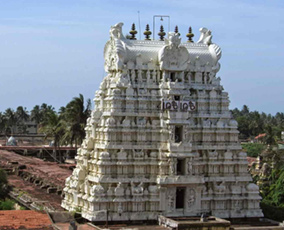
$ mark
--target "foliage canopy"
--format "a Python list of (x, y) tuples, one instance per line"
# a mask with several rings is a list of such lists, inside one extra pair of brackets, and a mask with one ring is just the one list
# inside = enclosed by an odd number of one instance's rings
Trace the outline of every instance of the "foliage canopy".
[(266, 133), (264, 140), (265, 143), (272, 145), (276, 143), (281, 137), (281, 133), (284, 129), (284, 113), (277, 112), (275, 116), (273, 116), (270, 114), (262, 113), (257, 112), (259, 111), (250, 111), (247, 105), (243, 105), (242, 111), (236, 108), (231, 111), (233, 116), (238, 122), (238, 129), (240, 132), (240, 139), (247, 140), (245, 139), (253, 138), (259, 134)]

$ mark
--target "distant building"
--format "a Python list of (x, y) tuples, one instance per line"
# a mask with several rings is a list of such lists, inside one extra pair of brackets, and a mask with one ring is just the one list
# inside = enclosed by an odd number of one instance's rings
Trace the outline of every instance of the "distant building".
[(38, 130), (38, 128), (37, 130), (38, 125), (35, 121), (29, 120), (25, 121), (23, 121), (23, 122), (15, 126), (14, 133), (15, 134), (37, 134)]
[(34, 121), (29, 120), (24, 123), (26, 125), (27, 129), (26, 129), (28, 134), (37, 134), (38, 130), (38, 128), (37, 130), (38, 124)]
[(257, 143), (264, 143), (264, 140), (266, 136), (266, 133), (262, 133), (264, 134), (260, 134), (254, 138), (254, 142)]

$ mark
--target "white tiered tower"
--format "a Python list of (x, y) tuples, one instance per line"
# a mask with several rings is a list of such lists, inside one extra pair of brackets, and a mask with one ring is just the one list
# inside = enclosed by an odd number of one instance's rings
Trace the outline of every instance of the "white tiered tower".
[(221, 56), (221, 50), (219, 46), (211, 42), (211, 31), (205, 28), (200, 29), (201, 34), (198, 43), (188, 42), (182, 44), (178, 33), (169, 33), (168, 39), (163, 41), (151, 40), (127, 40), (122, 33), (123, 22), (110, 28), (110, 39), (106, 44), (104, 52), (106, 76), (95, 96), (95, 108), (87, 122), (85, 139), (76, 157), (77, 165), (70, 177), (66, 179), (65, 196), (61, 206), (68, 210), (81, 210), (83, 217), (92, 221), (104, 221), (108, 211), (108, 218), (113, 221), (142, 220), (155, 220), (158, 215), (171, 216), (194, 216), (206, 213), (225, 218), (250, 217), (259, 217), (263, 215), (259, 205), (260, 199), (258, 186), (251, 182), (251, 177), (247, 170), (246, 153), (242, 152), (238, 139), (237, 122), (233, 119), (228, 107), (229, 103), (228, 95), (220, 84), (220, 78), (215, 77), (220, 68), (219, 60)]

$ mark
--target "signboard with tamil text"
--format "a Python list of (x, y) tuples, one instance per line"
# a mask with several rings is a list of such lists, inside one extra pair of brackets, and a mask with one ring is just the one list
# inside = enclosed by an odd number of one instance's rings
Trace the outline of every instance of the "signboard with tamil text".
[(166, 100), (162, 102), (162, 108), (163, 110), (180, 111), (195, 111), (196, 109), (196, 103), (192, 101), (180, 101), (170, 100)]

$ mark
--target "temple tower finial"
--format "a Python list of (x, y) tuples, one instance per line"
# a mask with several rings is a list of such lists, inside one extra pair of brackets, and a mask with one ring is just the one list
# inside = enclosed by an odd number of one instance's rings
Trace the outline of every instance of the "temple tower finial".
[(131, 38), (129, 39), (133, 40), (136, 40), (136, 37), (135, 36), (137, 33), (135, 26), (135, 25), (133, 22), (131, 29), (129, 33), (131, 34)]
[(192, 29), (190, 25), (187, 35), (186, 33), (186, 37), (188, 37), (188, 42), (192, 42), (191, 43), (193, 42), (192, 37), (194, 37), (194, 34), (192, 33)]
[(146, 27), (144, 34), (145, 36), (145, 40), (151, 40), (150, 37), (150, 35), (153, 33), (150, 31), (149, 24), (147, 24)]
[(164, 31), (163, 25), (161, 25), (160, 30), (161, 31), (157, 34), (160, 36), (160, 40), (163, 41), (164, 39), (164, 37), (166, 34)]

